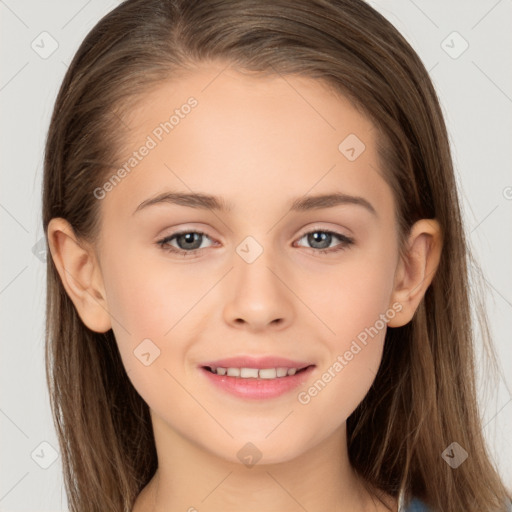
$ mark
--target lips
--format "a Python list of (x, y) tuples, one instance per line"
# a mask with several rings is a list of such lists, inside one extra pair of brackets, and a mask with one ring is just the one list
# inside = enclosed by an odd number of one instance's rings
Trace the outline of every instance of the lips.
[(244, 356), (238, 356), (206, 362), (198, 366), (203, 376), (218, 389), (240, 398), (247, 399), (265, 399), (274, 398), (286, 394), (307, 381), (316, 365), (306, 361), (301, 361), (275, 356), (258, 357)]

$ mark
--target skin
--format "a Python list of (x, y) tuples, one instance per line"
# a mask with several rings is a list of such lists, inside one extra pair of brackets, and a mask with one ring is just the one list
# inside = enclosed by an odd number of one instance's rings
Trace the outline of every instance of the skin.
[[(159, 462), (158, 472), (139, 496), (133, 511), (307, 511), (334, 510), (342, 512), (386, 510), (381, 502), (369, 494), (349, 463), (346, 444), (346, 420), (369, 390), (381, 362), (386, 326), (307, 404), (299, 403), (297, 393), (310, 387), (346, 351), (357, 336), (398, 303), (400, 309), (388, 323), (388, 329), (409, 323), (436, 270), (441, 250), (440, 226), (433, 220), (419, 220), (408, 235), (405, 257), (399, 255), (393, 194), (383, 177), (376, 149), (376, 128), (343, 97), (336, 96), (316, 80), (294, 76), (256, 77), (218, 64), (204, 65), (175, 83), (165, 81), (147, 93), (124, 118), (129, 129), (119, 166), (145, 141), (148, 134), (193, 95), (199, 103), (101, 202), (101, 227), (94, 244), (77, 239), (66, 220), (53, 218), (48, 229), (51, 254), (67, 291), (86, 326), (99, 333), (113, 328), (124, 365), (135, 388), (150, 407)], [(277, 355), (311, 362), (317, 365), (304, 386), (282, 396), (260, 401), (238, 399), (214, 388), (197, 367), (202, 361), (238, 355)], [(234, 204), (227, 213), (161, 202), (134, 212), (140, 203), (166, 190), (215, 194)], [(357, 203), (293, 213), (289, 211), (292, 199), (335, 191), (365, 198), (375, 208), (375, 215)], [(182, 229), (205, 231), (200, 253), (188, 258), (166, 251), (156, 242)], [(340, 251), (322, 254), (317, 249), (340, 247), (338, 238), (315, 245), (304, 233), (333, 230), (354, 240)], [(136, 348), (147, 337), (160, 349), (160, 355), (147, 367), (133, 355)], [(352, 162), (337, 147), (351, 133), (365, 143), (365, 150)], [(251, 264), (241, 258), (235, 249), (249, 235), (264, 249)], [(249, 469), (236, 454), (249, 441), (261, 452), (261, 459)], [(381, 495), (392, 511), (397, 509), (396, 499)], [(186, 240), (175, 238), (171, 245), (187, 249)]]

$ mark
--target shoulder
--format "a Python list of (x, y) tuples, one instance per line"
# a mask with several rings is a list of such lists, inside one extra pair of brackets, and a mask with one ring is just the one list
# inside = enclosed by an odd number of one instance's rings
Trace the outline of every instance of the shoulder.
[(424, 503), (420, 500), (416, 498), (412, 498), (412, 499), (408, 505), (404, 508), (404, 512), (432, 512), (430, 508)]

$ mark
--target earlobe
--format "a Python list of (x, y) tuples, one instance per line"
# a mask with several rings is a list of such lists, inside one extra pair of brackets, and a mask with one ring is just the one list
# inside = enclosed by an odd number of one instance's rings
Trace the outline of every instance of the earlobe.
[(111, 327), (111, 321), (107, 305), (102, 277), (98, 263), (93, 250), (77, 238), (71, 225), (64, 218), (53, 218), (49, 223), (47, 233), (50, 253), (66, 292), (74, 304), (79, 316), (87, 327), (96, 332), (107, 332)]
[(434, 219), (421, 219), (412, 226), (408, 239), (405, 254), (400, 260), (395, 275), (395, 280), (391, 303), (400, 303), (401, 311), (388, 323), (388, 327), (399, 327), (408, 323), (413, 317), (415, 312), (433, 279), (439, 264), (442, 248), (442, 235), (439, 223)]

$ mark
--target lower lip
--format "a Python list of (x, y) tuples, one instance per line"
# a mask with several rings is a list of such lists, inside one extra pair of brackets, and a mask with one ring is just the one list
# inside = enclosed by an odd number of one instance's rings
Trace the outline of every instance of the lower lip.
[(300, 385), (305, 382), (314, 368), (314, 364), (304, 370), (292, 376), (281, 377), (273, 379), (247, 378), (223, 376), (215, 374), (204, 368), (200, 368), (213, 385), (224, 391), (240, 398), (255, 399), (262, 399), (275, 398), (293, 390)]

